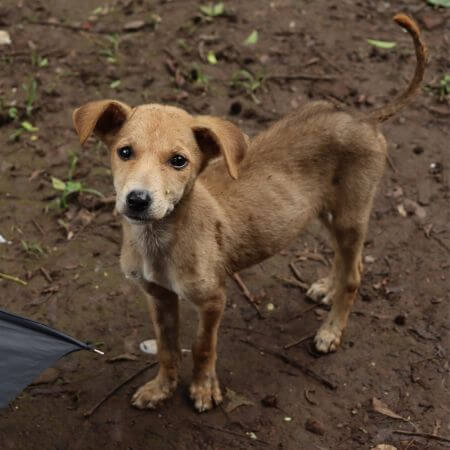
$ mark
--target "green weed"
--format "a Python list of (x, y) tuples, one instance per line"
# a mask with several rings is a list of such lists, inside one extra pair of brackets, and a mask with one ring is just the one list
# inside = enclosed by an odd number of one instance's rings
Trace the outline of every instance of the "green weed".
[(104, 48), (100, 50), (100, 55), (104, 56), (108, 62), (112, 64), (116, 64), (119, 60), (120, 55), (119, 54), (120, 41), (121, 39), (118, 34), (114, 34), (106, 36), (106, 42), (103, 44)]
[(94, 189), (86, 187), (79, 181), (74, 181), (73, 179), (76, 169), (78, 158), (76, 154), (72, 152), (69, 156), (69, 165), (67, 181), (64, 181), (56, 177), (51, 177), (53, 190), (60, 192), (60, 196), (54, 201), (54, 205), (60, 210), (65, 210), (68, 206), (68, 201), (70, 196), (81, 193), (89, 193), (100, 197), (104, 197), (102, 193)]
[(256, 92), (263, 87), (264, 80), (264, 76), (260, 75), (254, 75), (250, 72), (246, 70), (240, 70), (234, 74), (231, 81), (231, 85), (236, 88), (243, 90), (257, 105), (261, 102), (256, 96)]
[(21, 244), (24, 251), (30, 256), (38, 257), (44, 255), (45, 253), (40, 244), (41, 243), (35, 242), (33, 243), (25, 241), (26, 240), (21, 240)]
[(223, 2), (219, 2), (215, 4), (211, 3), (204, 5), (199, 6), (200, 11), (207, 17), (211, 19), (215, 17), (217, 17), (223, 15), (225, 11), (225, 7)]

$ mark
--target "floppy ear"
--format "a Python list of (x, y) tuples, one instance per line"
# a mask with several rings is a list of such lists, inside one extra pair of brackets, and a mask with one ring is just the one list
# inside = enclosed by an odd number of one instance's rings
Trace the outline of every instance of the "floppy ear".
[(127, 105), (121, 102), (114, 100), (101, 100), (88, 103), (74, 110), (72, 117), (75, 128), (79, 136), (81, 145), (83, 145), (89, 136), (93, 133), (99, 136), (102, 140), (107, 142), (109, 137), (117, 133), (130, 114), (131, 108)]
[(244, 135), (237, 126), (228, 121), (214, 117), (208, 116), (198, 116), (194, 118), (193, 131), (197, 144), (202, 152), (206, 155), (207, 159), (218, 156), (222, 153), (230, 176), (236, 180), (238, 177), (238, 166), (244, 157), (248, 146)]

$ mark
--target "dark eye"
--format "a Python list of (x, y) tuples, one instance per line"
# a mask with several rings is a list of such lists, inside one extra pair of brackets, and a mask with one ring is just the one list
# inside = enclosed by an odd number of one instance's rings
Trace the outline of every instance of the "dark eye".
[(132, 149), (130, 146), (126, 146), (118, 149), (117, 152), (118, 156), (123, 160), (129, 160), (133, 154), (133, 150)]
[(184, 156), (177, 154), (178, 155), (174, 155), (169, 161), (169, 164), (174, 168), (179, 170), (180, 169), (184, 168), (187, 165), (188, 161)]

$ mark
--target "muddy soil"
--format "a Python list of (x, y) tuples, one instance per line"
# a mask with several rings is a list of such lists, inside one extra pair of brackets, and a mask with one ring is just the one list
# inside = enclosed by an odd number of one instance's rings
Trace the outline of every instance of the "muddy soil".
[[(187, 0), (48, 1), (1, 0), (0, 29), (9, 32), (12, 44), (0, 46), (0, 233), (11, 244), (0, 244), (0, 272), (19, 278), (23, 283), (0, 278), (0, 307), (41, 321), (96, 345), (107, 354), (103, 357), (82, 351), (62, 359), (45, 382), (27, 388), (0, 416), (0, 449), (240, 449), (259, 448), (298, 449), (369, 449), (384, 443), (403, 449), (440, 449), (450, 445), (442, 440), (395, 433), (395, 429), (450, 437), (449, 350), (449, 98), (440, 82), (449, 70), (449, 9), (433, 9), (421, 0), (391, 2), (306, 0), (226, 1), (224, 10), (200, 11), (198, 2)], [(422, 24), (431, 59), (422, 92), (410, 106), (383, 127), (389, 143), (390, 161), (376, 198), (365, 248), (365, 277), (340, 349), (335, 354), (319, 357), (311, 350), (311, 335), (318, 328), (327, 310), (311, 306), (302, 289), (284, 281), (295, 277), (290, 268), (292, 262), (308, 284), (327, 272), (332, 255), (324, 231), (313, 226), (282, 253), (239, 274), (259, 303), (266, 319), (260, 320), (233, 281), (229, 282), (227, 309), (220, 332), (218, 370), (225, 397), (224, 406), (199, 416), (186, 396), (192, 365), (188, 351), (184, 355), (181, 385), (172, 399), (155, 412), (132, 409), (129, 399), (136, 388), (155, 374), (154, 367), (126, 384), (87, 419), (83, 415), (114, 388), (153, 359), (139, 351), (139, 342), (154, 337), (143, 296), (123, 278), (119, 270), (120, 224), (113, 210), (111, 174), (106, 150), (93, 139), (82, 151), (71, 123), (72, 108), (92, 99), (116, 98), (133, 105), (148, 102), (172, 103), (193, 112), (231, 118), (252, 136), (289, 111), (311, 99), (329, 98), (338, 104), (363, 111), (382, 105), (404, 88), (413, 71), (415, 59), (411, 41), (390, 19), (399, 9), (411, 14)], [(195, 312), (189, 304), (182, 304), (182, 347), (189, 350), (196, 322)], [(103, 193), (104, 199), (88, 192), (69, 195), (66, 203), (52, 183), (52, 177)], [(253, 347), (268, 348), (299, 362), (330, 382), (335, 389), (271, 354)], [(397, 42), (396, 48), (385, 50), (368, 45), (367, 38)], [(401, 419), (374, 411), (373, 398), (381, 401)], [(134, 355), (131, 360), (107, 362), (119, 354)], [(283, 346), (304, 337), (304, 342), (285, 350)], [(243, 43), (257, 29), (256, 43)]]

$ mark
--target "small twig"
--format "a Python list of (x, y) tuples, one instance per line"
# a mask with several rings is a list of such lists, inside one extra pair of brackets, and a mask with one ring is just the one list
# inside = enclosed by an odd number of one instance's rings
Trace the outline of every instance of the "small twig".
[(335, 81), (337, 77), (323, 75), (305, 74), (298, 73), (300, 74), (286, 75), (270, 75), (266, 77), (265, 76), (265, 80), (302, 80), (323, 81)]
[(397, 173), (397, 170), (389, 154), (386, 155), (388, 163), (394, 173)]
[(193, 423), (195, 426), (200, 427), (205, 427), (215, 431), (223, 432), (228, 434), (242, 438), (253, 441), (261, 443), (265, 445), (269, 445), (267, 442), (262, 440), (258, 438), (254, 439), (251, 438), (247, 435), (232, 431), (233, 430), (228, 430), (224, 428), (217, 427), (203, 423), (194, 422), (190, 422)]
[(306, 308), (298, 314), (292, 318), (287, 321), (289, 322), (295, 320), (301, 317), (305, 314), (314, 309), (320, 306), (315, 303)]
[(424, 226), (418, 225), (419, 230), (424, 232), (425, 236), (428, 238), (432, 238), (448, 252), (450, 252), (450, 247), (435, 234), (437, 233), (433, 231), (433, 226), (431, 223), (431, 225), (428, 229)]
[(430, 106), (424, 105), (425, 109), (434, 114), (438, 115), (442, 117), (445, 117), (450, 115), (450, 111), (447, 111), (441, 110), (432, 106)]
[(116, 200), (116, 199), (115, 195), (111, 195), (113, 196), (101, 197), (98, 199), (99, 203), (106, 204), (114, 204)]
[(158, 362), (153, 362), (148, 364), (126, 379), (113, 389), (105, 395), (106, 396), (97, 403), (90, 409), (84, 413), (84, 417), (89, 417), (104, 403), (112, 396), (117, 392), (125, 385), (136, 378), (144, 372), (149, 369), (150, 369), (158, 364)]
[(297, 280), (306, 285), (307, 286), (304, 280), (301, 276), (299, 271), (295, 265), (294, 261), (291, 261), (291, 263), (289, 263), (289, 267), (290, 267), (293, 273)]
[(46, 280), (50, 283), (54, 282), (50, 274), (44, 267), (40, 267), (39, 269), (42, 274)]
[(25, 286), (28, 284), (26, 281), (20, 279), (20, 278), (0, 272), (0, 278), (2, 278), (6, 280), (12, 281)]
[(410, 432), (403, 430), (393, 430), (393, 433), (418, 437), (422, 437), (427, 439), (441, 441), (450, 443), (450, 438), (438, 435), (435, 435), (430, 433), (414, 432)]
[(249, 341), (240, 338), (240, 341), (260, 351), (271, 355), (279, 359), (285, 363), (293, 367), (299, 369), (303, 373), (308, 376), (314, 379), (329, 389), (333, 390), (337, 390), (337, 385), (320, 375), (316, 373), (310, 368), (303, 365), (297, 361), (292, 359), (281, 353), (267, 348), (261, 347)]
[(309, 339), (313, 338), (315, 335), (315, 333), (310, 333), (312, 334), (308, 334), (297, 340), (285, 345), (283, 348), (286, 350), (293, 347), (298, 345)]
[(41, 234), (42, 235), (44, 235), (45, 234), (42, 228), (36, 220), (32, 219), (32, 222), (33, 224), (36, 228)]
[(342, 73), (342, 70), (331, 61), (330, 61), (328, 57), (319, 50), (316, 48), (313, 50), (331, 67), (337, 71), (337, 72)]
[(296, 258), (301, 260), (302, 258), (309, 259), (315, 261), (322, 262), (325, 266), (329, 266), (329, 261), (324, 256), (319, 253), (306, 252), (296, 253)]
[(309, 287), (309, 285), (295, 279), (289, 278), (285, 278), (280, 276), (274, 275), (274, 279), (275, 278), (284, 283), (292, 286), (297, 287), (305, 291), (307, 291)]
[(118, 32), (118, 30), (96, 30), (92, 28), (89, 28), (81, 26), (77, 26), (63, 23), (59, 22), (41, 21), (36, 21), (28, 19), (27, 22), (33, 25), (44, 26), (50, 26), (62, 28), (77, 32), (83, 32), (99, 34), (112, 34)]
[(259, 318), (264, 319), (264, 317), (257, 305), (254, 298), (240, 277), (238, 273), (233, 273), (232, 277), (236, 282), (242, 291), (245, 297), (258, 314)]
[[(304, 395), (306, 400), (312, 405), (317, 405), (317, 402), (311, 398), (310, 399), (309, 392), (310, 392), (309, 390), (305, 388), (304, 391)], [(313, 389), (312, 392), (315, 392)]]
[(450, 249), (448, 245), (437, 236), (433, 233), (431, 233), (430, 236), (433, 239), (438, 243), (445, 249), (448, 251), (446, 252), (450, 252)]

